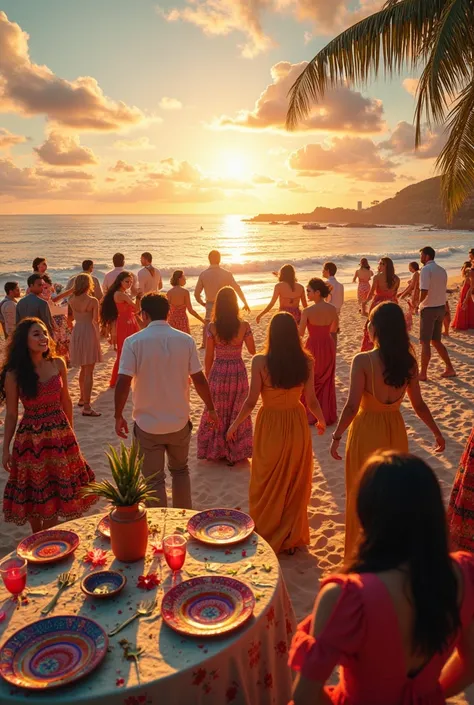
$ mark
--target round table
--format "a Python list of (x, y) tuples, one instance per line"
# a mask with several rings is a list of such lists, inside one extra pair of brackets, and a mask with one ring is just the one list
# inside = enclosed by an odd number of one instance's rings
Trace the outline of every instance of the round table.
[[(133, 564), (119, 563), (112, 554), (109, 541), (98, 534), (97, 526), (103, 515), (95, 515), (59, 525), (77, 532), (81, 541), (74, 555), (60, 562), (41, 567), (30, 564), (28, 568), (28, 602), (15, 609), (2, 586), (0, 593), (0, 602), (8, 616), (0, 626), (0, 644), (21, 627), (41, 619), (40, 611), (50, 599), (56, 588), (58, 575), (67, 569), (77, 574), (77, 582), (63, 592), (55, 608), (49, 615), (83, 615), (96, 621), (108, 632), (132, 614), (141, 600), (158, 596), (158, 606), (151, 617), (140, 617), (110, 639), (108, 653), (98, 669), (74, 684), (45, 692), (19, 689), (0, 679), (0, 702), (4, 705), (8, 703), (54, 704), (59, 702), (110, 705), (188, 705), (192, 704), (285, 705), (291, 698), (292, 676), (287, 664), (289, 645), (296, 625), (292, 608), (276, 556), (266, 541), (254, 532), (246, 541), (230, 547), (211, 547), (189, 538), (187, 558), (180, 576), (183, 580), (200, 575), (230, 575), (250, 585), (256, 597), (254, 615), (244, 626), (226, 636), (203, 639), (181, 636), (164, 624), (159, 612), (163, 595), (171, 586), (173, 578), (165, 560), (154, 556), (150, 538), (145, 559)], [(116, 597), (105, 599), (88, 598), (80, 589), (81, 579), (93, 569), (84, 559), (86, 552), (94, 547), (107, 550), (106, 565), (94, 569), (109, 568), (122, 571), (127, 578), (127, 585)], [(149, 530), (159, 538), (165, 533), (184, 532), (192, 511), (175, 509), (148, 509)], [(140, 685), (133, 662), (126, 660), (119, 642), (123, 638), (145, 650), (139, 661)], [(152, 572), (162, 579), (160, 586), (150, 591), (137, 587), (138, 577)]]

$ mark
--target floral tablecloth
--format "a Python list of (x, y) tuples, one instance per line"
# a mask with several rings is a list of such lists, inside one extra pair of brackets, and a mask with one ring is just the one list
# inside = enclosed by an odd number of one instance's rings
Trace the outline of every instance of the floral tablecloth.
[[(189, 539), (187, 557), (182, 572), (182, 580), (199, 575), (231, 575), (249, 584), (257, 597), (254, 615), (246, 625), (225, 637), (202, 639), (180, 636), (163, 623), (159, 610), (163, 594), (172, 586), (172, 574), (165, 561), (153, 555), (151, 536), (145, 560), (128, 565), (118, 562), (111, 553), (109, 541), (98, 534), (96, 528), (102, 514), (60, 525), (78, 533), (82, 540), (74, 556), (59, 563), (41, 567), (28, 565), (28, 601), (15, 610), (4, 589), (0, 587), (0, 607), (7, 611), (7, 617), (0, 625), (0, 645), (20, 627), (42, 618), (40, 612), (55, 590), (59, 573), (69, 569), (77, 574), (77, 583), (64, 591), (52, 615), (83, 615), (97, 621), (107, 632), (133, 614), (140, 600), (158, 596), (158, 606), (151, 617), (140, 617), (110, 639), (107, 656), (97, 670), (73, 685), (44, 693), (17, 689), (0, 679), (0, 703), (36, 704), (81, 703), (108, 705), (225, 705), (284, 705), (290, 700), (291, 674), (287, 664), (288, 647), (295, 628), (295, 619), (277, 559), (269, 545), (255, 533), (242, 543), (229, 548), (213, 548)], [(117, 597), (103, 600), (86, 597), (80, 589), (80, 580), (93, 569), (84, 559), (85, 553), (93, 548), (107, 549), (106, 567), (122, 571), (127, 577), (127, 585)], [(165, 533), (184, 532), (192, 511), (172, 509), (148, 509), (150, 530), (157, 538), (161, 538), (165, 522)], [(125, 660), (119, 641), (124, 638), (145, 650), (140, 660), (140, 686), (133, 662)], [(161, 579), (160, 585), (149, 591), (138, 587), (139, 577), (151, 573)]]

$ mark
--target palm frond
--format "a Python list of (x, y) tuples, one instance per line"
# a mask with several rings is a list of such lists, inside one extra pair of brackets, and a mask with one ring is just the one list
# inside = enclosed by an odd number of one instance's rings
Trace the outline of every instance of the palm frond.
[(390, 74), (400, 71), (403, 65), (415, 69), (421, 58), (426, 38), (431, 35), (434, 27), (442, 15), (447, 0), (400, 0), (400, 2), (390, 2), (381, 10), (366, 18), (343, 32), (330, 42), (312, 59), (290, 89), (290, 101), (286, 121), (287, 129), (295, 129), (298, 123), (307, 117), (313, 104), (323, 96), (328, 87), (332, 87), (342, 82), (365, 84), (368, 80), (377, 76), (382, 60), (385, 73)]
[(447, 143), (439, 155), (436, 165), (442, 172), (441, 192), (448, 220), (451, 220), (454, 214), (460, 207), (466, 198), (474, 188), (474, 79), (462, 92), (457, 102), (448, 117), (447, 129), (450, 133)]
[(473, 24), (474, 14), (471, 0), (448, 0), (440, 18), (433, 28), (431, 34), (425, 38), (423, 53), (427, 55), (427, 61), (418, 85), (418, 99), (415, 113), (416, 133), (416, 146), (420, 144), (423, 120), (427, 121), (429, 125), (442, 123), (445, 119), (447, 107), (470, 79), (472, 68)]

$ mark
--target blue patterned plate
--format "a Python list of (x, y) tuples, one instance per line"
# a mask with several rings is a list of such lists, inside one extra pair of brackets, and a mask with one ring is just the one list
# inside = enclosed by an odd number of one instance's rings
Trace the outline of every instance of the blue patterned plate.
[(38, 532), (22, 540), (17, 548), (17, 554), (31, 563), (36, 563), (43, 564), (55, 562), (64, 558), (76, 550), (79, 543), (79, 537), (75, 532), (58, 529), (51, 529)]
[(84, 577), (81, 583), (81, 588), (84, 593), (91, 597), (104, 598), (114, 596), (122, 590), (127, 581), (126, 577), (119, 572), (107, 570), (93, 572)]
[(46, 618), (22, 628), (10, 637), (0, 649), (0, 675), (12, 685), (28, 689), (41, 690), (54, 688), (71, 683), (83, 677), (97, 667), (106, 655), (108, 644), (108, 638), (100, 625), (88, 618), (77, 616), (60, 616)]
[(219, 545), (223, 546), (238, 543), (249, 537), (252, 533), (255, 527), (253, 519), (248, 515), (240, 511), (232, 509), (211, 509), (197, 513), (188, 521), (187, 530), (191, 536), (197, 540), (210, 545)]

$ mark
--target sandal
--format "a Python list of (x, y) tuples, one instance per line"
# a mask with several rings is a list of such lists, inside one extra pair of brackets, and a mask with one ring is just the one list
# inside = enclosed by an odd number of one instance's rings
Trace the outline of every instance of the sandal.
[(84, 407), (84, 402), (81, 400), (79, 400), (77, 406), (80, 408)]
[(82, 412), (82, 416), (89, 417), (99, 417), (102, 415), (101, 413), (94, 410), (95, 409), (90, 408), (89, 410), (83, 410)]

